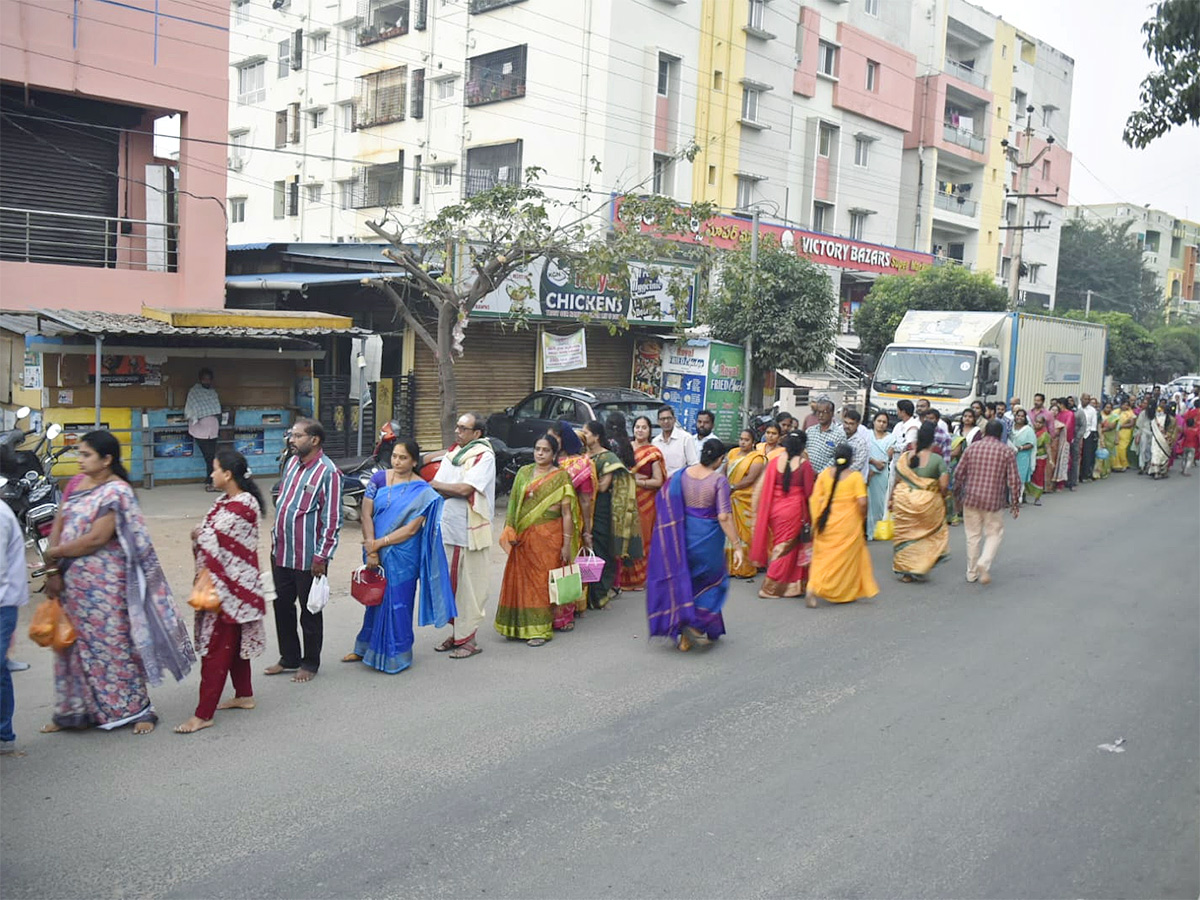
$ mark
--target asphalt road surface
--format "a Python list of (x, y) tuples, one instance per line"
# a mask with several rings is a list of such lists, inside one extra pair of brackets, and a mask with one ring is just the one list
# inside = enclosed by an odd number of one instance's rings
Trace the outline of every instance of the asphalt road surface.
[[(737, 583), (726, 610), (728, 637), (685, 655), (647, 638), (642, 594), (629, 594), (537, 650), (481, 630), (483, 654), (461, 662), (431, 651), (440, 634), (419, 628), (415, 666), (395, 677), (337, 661), (350, 648), (362, 611), (351, 600), (335, 600), (326, 616), (325, 664), (311, 685), (255, 675), (258, 710), (219, 712), (216, 727), (187, 737), (169, 731), (194, 708), (198, 676), (152, 692), (163, 724), (149, 737), (104, 732), (36, 734), (52, 703), (49, 653), (20, 638), (17, 655), (35, 666), (16, 676), (18, 741), (28, 755), (0, 762), (0, 892), (5, 897), (548, 897), (1195, 897), (1199, 894), (1200, 610), (1197, 593), (1200, 477), (1160, 482), (1125, 473), (1026, 511), (1008, 529), (991, 586), (965, 584), (962, 528), (952, 529), (952, 559), (921, 586), (892, 580), (887, 546), (871, 548), (883, 593), (873, 601), (809, 610), (796, 601), (759, 601), (751, 584)], [(1100, 749), (1124, 737), (1121, 753)]]

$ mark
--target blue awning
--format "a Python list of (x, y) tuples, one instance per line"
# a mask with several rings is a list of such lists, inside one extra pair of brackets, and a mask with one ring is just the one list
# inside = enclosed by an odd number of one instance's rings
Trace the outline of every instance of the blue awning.
[(312, 273), (283, 273), (277, 272), (254, 274), (226, 275), (225, 282), (227, 289), (259, 290), (306, 291), (312, 286), (351, 284), (406, 276), (402, 271), (384, 273), (376, 272)]

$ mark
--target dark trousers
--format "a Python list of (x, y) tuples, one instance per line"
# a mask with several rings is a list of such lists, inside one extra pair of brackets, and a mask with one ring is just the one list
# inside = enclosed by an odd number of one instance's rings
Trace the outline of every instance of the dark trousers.
[(211, 635), (206, 654), (201, 661), (201, 678), (199, 692), (199, 702), (195, 712), (197, 718), (211, 720), (215, 713), (227, 676), (231, 677), (236, 697), (253, 697), (250, 661), (240, 656), (242, 625), (218, 617)]
[(1082, 446), (1083, 442), (1077, 432), (1076, 440), (1072, 442), (1071, 446), (1069, 467), (1067, 481), (1068, 487), (1073, 488), (1078, 484), (1080, 473), (1080, 466), (1082, 458)]
[(206, 473), (205, 484), (212, 484), (213, 463), (217, 450), (217, 439), (197, 439), (193, 441), (199, 448), (205, 461), (206, 469)]
[(0, 740), (7, 741), (15, 740), (12, 722), (15, 710), (15, 701), (11, 674), (6, 663), (6, 655), (18, 621), (18, 606), (2, 606), (0, 610)]
[(1094, 433), (1085, 439), (1083, 444), (1082, 457), (1080, 471), (1080, 476), (1082, 480), (1091, 480), (1094, 476), (1094, 470), (1098, 445), (1099, 433)]
[[(280, 665), (288, 669), (301, 668), (315, 673), (319, 670), (323, 636), (323, 613), (311, 614), (307, 608), (307, 602), (313, 579), (311, 571), (272, 566), (277, 597), (273, 604), (278, 643), (280, 648)], [(301, 643), (297, 632), (296, 611), (297, 601), (300, 608), (300, 628), (303, 634), (303, 656), (301, 652)]]

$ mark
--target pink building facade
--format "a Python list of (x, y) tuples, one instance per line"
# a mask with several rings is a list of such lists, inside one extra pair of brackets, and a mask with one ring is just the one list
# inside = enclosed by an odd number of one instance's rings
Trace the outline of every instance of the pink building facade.
[[(228, 85), (228, 5), (161, 0), (147, 4), (91, 0), (0, 0), (0, 27), (7, 45), (0, 57), (0, 308), (50, 307), (138, 313), (144, 305), (181, 308), (224, 307), (225, 198)], [(179, 158), (155, 158), (155, 120), (177, 115)]]

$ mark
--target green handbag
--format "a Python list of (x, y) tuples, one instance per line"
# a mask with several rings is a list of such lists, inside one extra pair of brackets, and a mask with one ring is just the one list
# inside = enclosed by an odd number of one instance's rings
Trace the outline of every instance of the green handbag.
[(583, 586), (581, 573), (578, 565), (572, 564), (549, 571), (549, 597), (552, 605), (568, 605), (577, 603), (583, 596)]

